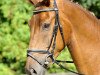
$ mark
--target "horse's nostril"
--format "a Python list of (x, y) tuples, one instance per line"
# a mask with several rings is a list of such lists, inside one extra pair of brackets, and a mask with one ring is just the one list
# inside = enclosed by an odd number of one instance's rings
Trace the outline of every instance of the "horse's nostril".
[(34, 70), (33, 69), (33, 73), (37, 74), (38, 73)]
[(33, 68), (30, 70), (31, 74), (35, 73), (33, 74), (37, 74), (36, 70), (34, 70)]

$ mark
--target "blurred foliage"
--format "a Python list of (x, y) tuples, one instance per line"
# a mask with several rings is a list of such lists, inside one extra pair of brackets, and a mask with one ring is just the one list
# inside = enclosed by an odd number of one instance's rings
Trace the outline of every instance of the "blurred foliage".
[(100, 18), (100, 0), (73, 0), (75, 1), (82, 5), (82, 6), (92, 12), (99, 18)]
[(21, 73), (22, 71), (24, 74), (24, 68), (26, 57), (26, 49), (28, 48), (29, 36), (29, 32), (28, 23), (27, 23), (29, 19), (30, 18), (32, 13), (29, 12), (32, 10), (32, 7), (27, 0), (0, 0), (0, 75), (17, 75)]
[[(29, 0), (0, 0), (0, 75), (20, 75), (24, 73), (25, 73), (24, 70), (25, 63), (26, 57), (26, 50), (28, 47), (29, 38), (29, 34), (28, 21), (30, 17), (31, 19), (33, 6), (27, 1)], [(81, 4), (86, 8), (94, 12), (99, 19), (100, 17), (100, 0), (74, 0), (77, 1)], [(71, 56), (69, 55), (68, 51), (66, 52), (67, 49), (61, 53), (60, 57), (58, 57), (58, 59), (67, 60), (65, 59), (71, 60)], [(50, 66), (49, 72), (62, 72), (62, 70), (56, 65), (52, 65), (54, 66)], [(75, 67), (73, 67), (73, 64), (68, 64), (70, 65), (65, 64), (63, 65), (73, 70), (75, 70)]]

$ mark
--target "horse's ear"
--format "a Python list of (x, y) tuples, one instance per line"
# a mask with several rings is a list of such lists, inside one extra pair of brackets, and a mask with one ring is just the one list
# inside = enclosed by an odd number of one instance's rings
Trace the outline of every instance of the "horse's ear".
[(35, 5), (43, 1), (44, 0), (28, 0), (31, 4)]
[(49, 6), (50, 4), (50, 0), (43, 0), (43, 4), (46, 6)]
[(40, 6), (49, 6), (50, 4), (50, 0), (41, 0), (43, 1), (39, 1), (36, 5), (37, 7)]
[(29, 0), (29, 2), (38, 7), (39, 6), (49, 6), (50, 4), (50, 0)]
[(30, 3), (34, 5), (34, 1), (30, 0), (28, 0)]

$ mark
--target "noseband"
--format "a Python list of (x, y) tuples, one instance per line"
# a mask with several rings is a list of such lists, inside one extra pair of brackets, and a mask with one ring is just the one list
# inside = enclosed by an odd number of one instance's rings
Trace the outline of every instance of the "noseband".
[[(73, 71), (66, 68), (60, 64), (58, 63), (61, 62), (67, 63), (65, 62), (69, 63), (73, 63), (73, 61), (65, 61), (55, 60), (54, 57), (54, 52), (56, 44), (56, 38), (58, 30), (59, 28), (60, 32), (63, 42), (63, 43), (65, 47), (64, 35), (63, 34), (63, 30), (61, 24), (60, 25), (59, 15), (58, 10), (59, 12), (57, 5), (56, 0), (54, 0), (54, 8), (45, 9), (41, 10), (34, 10), (33, 13), (36, 14), (43, 12), (47, 12), (54, 11), (55, 13), (55, 24), (53, 29), (52, 38), (51, 37), (50, 43), (47, 50), (40, 50), (28, 49), (27, 52), (27, 56), (30, 57), (36, 61), (42, 66), (45, 68), (45, 64), (46, 66), (49, 62), (46, 60), (49, 58), (51, 58), (52, 62), (55, 63), (61, 67), (61, 68), (74, 73), (80, 75), (84, 75)], [(37, 53), (44, 54), (48, 54), (46, 58), (45, 59), (45, 63), (42, 63), (39, 61), (33, 56), (32, 55), (31, 53)], [(50, 52), (50, 48), (52, 47), (52, 49)], [(53, 44), (53, 45), (52, 46), (52, 44)]]

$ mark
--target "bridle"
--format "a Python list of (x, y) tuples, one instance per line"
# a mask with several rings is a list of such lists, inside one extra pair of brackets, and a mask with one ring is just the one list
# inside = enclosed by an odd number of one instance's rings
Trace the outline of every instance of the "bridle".
[[(56, 0), (54, 0), (54, 8), (50, 8), (41, 10), (34, 10), (33, 13), (36, 14), (43, 12), (47, 12), (54, 11), (55, 13), (55, 24), (53, 30), (52, 36), (50, 42), (50, 43), (47, 50), (40, 50), (28, 49), (27, 52), (27, 56), (30, 57), (36, 61), (42, 66), (45, 68), (45, 64), (46, 66), (49, 62), (46, 60), (49, 58), (51, 58), (52, 62), (57, 64), (58, 65), (62, 68), (68, 71), (75, 73), (79, 75), (84, 75), (70, 70), (66, 68), (60, 64), (59, 63), (59, 62), (63, 62), (74, 63), (71, 61), (65, 61), (55, 60), (54, 57), (54, 52), (56, 44), (56, 38), (58, 30), (59, 28), (60, 32), (63, 42), (65, 48), (65, 43), (63, 31), (62, 27), (60, 23), (59, 17), (59, 13), (58, 10), (59, 12), (57, 5)], [(33, 56), (32, 55), (31, 53), (35, 53), (48, 54), (46, 58), (45, 59), (45, 63), (44, 64), (39, 61)], [(49, 49), (52, 47), (52, 50)]]
[[(59, 28), (62, 38), (64, 44), (65, 46), (64, 35), (63, 37), (63, 32), (62, 28), (60, 24), (59, 17), (58, 8), (57, 7), (56, 0), (54, 0), (54, 8), (45, 9), (41, 10), (34, 10), (33, 13), (36, 14), (43, 12), (45, 12), (54, 11), (55, 13), (55, 24), (53, 30), (52, 37), (49, 45), (47, 50), (37, 50), (29, 49), (27, 50), (28, 54), (28, 56), (32, 57), (32, 58), (38, 62), (38, 63), (42, 65), (41, 63), (30, 54), (31, 52), (38, 53), (48, 54), (48, 56), (46, 58), (50, 57), (54, 63), (55, 61), (55, 59), (53, 58), (55, 46), (56, 44), (56, 38), (58, 30), (58, 28)], [(52, 49), (50, 52), (50, 48), (52, 45)], [(52, 44), (53, 42), (53, 46)]]

